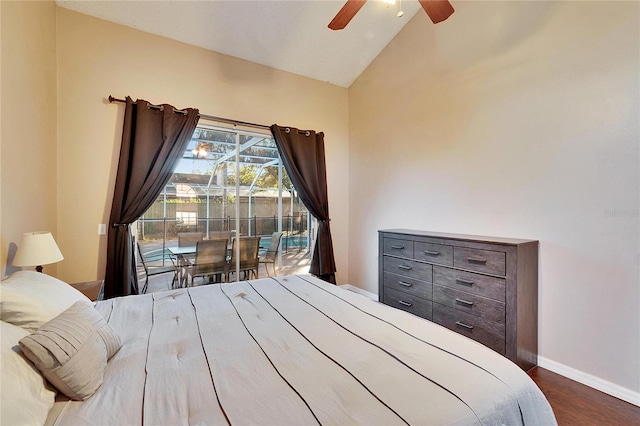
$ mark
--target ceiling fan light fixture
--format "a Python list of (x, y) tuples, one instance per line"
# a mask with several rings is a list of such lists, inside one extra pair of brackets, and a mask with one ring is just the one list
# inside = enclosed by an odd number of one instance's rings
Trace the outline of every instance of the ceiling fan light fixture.
[[(418, 0), (424, 10), (434, 24), (441, 22), (445, 20), (454, 13), (454, 9), (448, 0)], [(368, 0), (347, 0), (327, 27), (333, 30), (343, 30), (364, 4)], [(400, 0), (399, 12), (397, 14), (398, 18), (404, 15)], [(395, 0), (381, 0), (390, 5), (395, 4)]]
[(402, 0), (400, 0), (399, 3), (398, 8), (397, 17), (400, 18), (404, 15), (404, 11), (402, 9)]

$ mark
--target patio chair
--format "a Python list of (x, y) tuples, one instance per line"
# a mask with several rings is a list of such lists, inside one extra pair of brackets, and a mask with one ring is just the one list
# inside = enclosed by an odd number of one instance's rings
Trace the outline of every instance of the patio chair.
[(141, 262), (142, 265), (145, 271), (145, 283), (140, 293), (145, 294), (148, 288), (149, 277), (169, 273), (174, 273), (171, 285), (173, 289), (178, 281), (178, 270), (175, 257), (168, 251), (161, 249), (156, 249), (143, 253), (139, 242), (137, 242), (137, 247)]
[(211, 231), (208, 238), (209, 240), (226, 239), (228, 245), (230, 243), (232, 231)]
[[(178, 247), (195, 247), (198, 241), (203, 240), (204, 233), (200, 232), (183, 232), (177, 234), (178, 240)], [(184, 255), (180, 256), (179, 263), (181, 267), (188, 267), (194, 262), (194, 258)]]
[(243, 273), (246, 280), (247, 271), (250, 279), (252, 272), (256, 279), (258, 276), (258, 254), (260, 237), (242, 237), (233, 239), (231, 257), (227, 267), (225, 281), (229, 282), (230, 274), (236, 272), (236, 261), (237, 257), (236, 250), (236, 244), (239, 244), (240, 266), (239, 272)]
[(204, 234), (201, 232), (185, 232), (177, 234), (178, 238), (178, 247), (196, 246), (197, 242), (203, 239)]
[(223, 239), (216, 239), (214, 240), (202, 240), (197, 242), (196, 249), (195, 262), (190, 268), (189, 272), (191, 275), (191, 284), (193, 284), (195, 277), (204, 276), (209, 276), (209, 282), (214, 282), (215, 275), (215, 281), (220, 282), (222, 275), (226, 273), (227, 240)]
[(268, 249), (263, 253), (259, 257), (259, 264), (264, 264), (267, 274), (270, 278), (271, 276), (269, 272), (268, 264), (272, 264), (274, 275), (275, 276), (277, 275), (276, 270), (276, 262), (281, 240), (283, 233), (281, 232), (274, 232), (271, 237), (270, 243)]

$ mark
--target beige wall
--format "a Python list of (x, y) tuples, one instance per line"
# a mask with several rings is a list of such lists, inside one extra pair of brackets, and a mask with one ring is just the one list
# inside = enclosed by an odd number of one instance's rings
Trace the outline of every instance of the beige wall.
[[(11, 262), (24, 232), (43, 230), (51, 231), (57, 240), (60, 236), (57, 231), (56, 212), (57, 199), (56, 94), (56, 58), (55, 54), (56, 24), (55, 18), (56, 8), (54, 2), (25, 2), (1, 1), (0, 5), (1, 13), (1, 117), (0, 218), (0, 278), (15, 271)], [(45, 272), (51, 275), (57, 275), (57, 264), (45, 266)]]
[(57, 12), (58, 84), (58, 220), (59, 242), (66, 259), (59, 267), (59, 277), (69, 281), (89, 280), (104, 277), (106, 237), (97, 235), (97, 224), (108, 222), (122, 127), (123, 104), (106, 104), (104, 99), (110, 95), (121, 98), (127, 95), (157, 103), (170, 103), (179, 108), (196, 106), (202, 113), (256, 123), (288, 125), (325, 131), (330, 206), (339, 280), (344, 280), (347, 274), (348, 204), (348, 132), (347, 89), (276, 70), (58, 8)]
[(639, 206), (639, 122), (640, 18), (638, 2), (461, 2), (448, 22), (434, 26), (419, 12), (349, 89), (350, 190), (349, 195), (350, 261), (349, 282), (377, 294), (377, 229), (396, 227), (534, 239), (540, 240), (539, 351), (548, 364), (564, 366), (606, 381), (612, 387), (637, 399), (640, 388)]

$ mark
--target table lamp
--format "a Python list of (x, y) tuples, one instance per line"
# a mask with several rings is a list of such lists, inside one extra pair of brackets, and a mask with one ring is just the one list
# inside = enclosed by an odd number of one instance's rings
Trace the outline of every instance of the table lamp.
[(13, 262), (13, 266), (36, 266), (35, 270), (42, 273), (43, 265), (59, 262), (64, 259), (51, 233), (47, 231), (24, 232), (21, 244), (18, 248), (16, 255)]

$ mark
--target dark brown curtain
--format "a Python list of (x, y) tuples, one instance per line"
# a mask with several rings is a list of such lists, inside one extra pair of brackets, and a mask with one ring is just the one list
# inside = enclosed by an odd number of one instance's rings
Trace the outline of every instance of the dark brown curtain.
[(110, 219), (104, 292), (105, 299), (138, 293), (138, 286), (135, 259), (134, 241), (129, 225), (137, 220), (153, 203), (172, 175), (173, 169), (182, 155), (195, 130), (199, 117), (197, 109), (190, 108), (177, 112), (172, 105), (154, 106), (144, 100), (133, 101), (127, 96), (120, 154)]
[(318, 221), (318, 233), (309, 272), (314, 275), (324, 280), (336, 284), (335, 275), (336, 270), (330, 226), (326, 173), (324, 141), (324, 134), (313, 131), (304, 131), (294, 128), (272, 125), (271, 129), (279, 152), (286, 170), (295, 188), (298, 192), (301, 200), (309, 211)]

